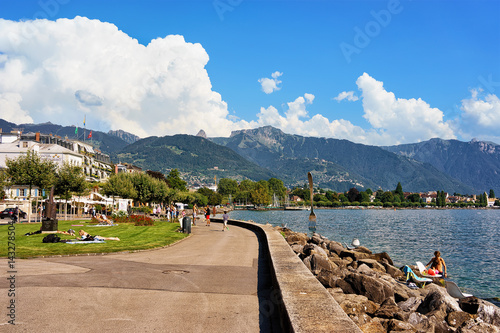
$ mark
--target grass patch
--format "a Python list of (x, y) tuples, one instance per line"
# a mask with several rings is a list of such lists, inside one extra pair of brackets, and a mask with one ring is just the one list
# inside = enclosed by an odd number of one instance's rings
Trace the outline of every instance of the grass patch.
[[(15, 224), (15, 242), (16, 258), (25, 258), (39, 256), (61, 255), (91, 253), (104, 253), (137, 250), (151, 249), (168, 245), (186, 237), (188, 235), (176, 231), (179, 227), (179, 223), (171, 223), (163, 221), (155, 221), (153, 226), (136, 226), (131, 223), (122, 223), (116, 226), (104, 227), (94, 227), (86, 221), (82, 220), (74, 221), (59, 221), (58, 230), (65, 231), (72, 228), (77, 233), (81, 228), (93, 236), (97, 235), (105, 237), (119, 237), (121, 241), (109, 241), (99, 244), (76, 244), (54, 243), (43, 243), (42, 240), (48, 234), (38, 234), (25, 236), (26, 233), (36, 231), (40, 229), (41, 223), (22, 224), (18, 223)], [(8, 247), (8, 225), (0, 225), (0, 257), (7, 257)], [(75, 239), (76, 236), (57, 234), (62, 239)], [(76, 224), (83, 224), (83, 226), (71, 226)]]

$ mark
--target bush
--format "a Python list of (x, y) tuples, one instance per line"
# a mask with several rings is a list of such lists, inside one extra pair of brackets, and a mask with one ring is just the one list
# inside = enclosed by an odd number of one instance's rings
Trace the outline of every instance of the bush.
[(132, 207), (131, 209), (133, 213), (140, 213), (151, 214), (152, 212), (152, 208), (147, 206), (142, 206), (140, 207)]
[(153, 226), (154, 224), (154, 223), (153, 219), (147, 216), (139, 215), (131, 215), (129, 218), (130, 222), (133, 222), (135, 226)]

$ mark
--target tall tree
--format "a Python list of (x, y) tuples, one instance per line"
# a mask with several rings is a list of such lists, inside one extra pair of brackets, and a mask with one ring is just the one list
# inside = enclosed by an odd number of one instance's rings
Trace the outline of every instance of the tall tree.
[(86, 182), (82, 167), (77, 165), (73, 165), (68, 163), (64, 163), (62, 167), (57, 171), (57, 175), (55, 187), (55, 193), (65, 200), (65, 220), (67, 220), (67, 208), (68, 200), (72, 197), (73, 193), (78, 193), (84, 191), (86, 186)]
[(187, 190), (186, 186), (187, 182), (181, 179), (180, 176), (178, 169), (175, 169), (171, 170), (167, 177), (166, 176), (168, 186), (171, 188), (182, 191), (186, 191)]
[(286, 188), (282, 180), (275, 178), (271, 178), (268, 180), (269, 190), (271, 195), (276, 194), (277, 197), (283, 199), (286, 195)]
[(404, 194), (401, 183), (399, 181), (398, 183), (394, 193), (399, 196), (400, 200), (400, 201), (404, 201)]
[(269, 186), (266, 180), (261, 180), (256, 183), (256, 184), (254, 188), (251, 192), (251, 196), (252, 202), (253, 204), (258, 206), (263, 205), (267, 205), (270, 203), (270, 199)]
[(153, 178), (144, 173), (132, 173), (130, 176), (132, 182), (136, 193), (135, 200), (141, 203), (151, 202), (154, 189)]
[(351, 202), (357, 201), (358, 200), (359, 192), (360, 191), (355, 188), (352, 188), (348, 191), (347, 196), (348, 200)]
[(495, 198), (495, 194), (493, 189), (490, 189), (489, 194), (489, 198)]
[(131, 179), (131, 174), (120, 172), (122, 173), (115, 174), (108, 178), (108, 181), (103, 184), (102, 189), (103, 193), (107, 196), (113, 196), (111, 197), (118, 196), (124, 198), (129, 198), (131, 199), (136, 197), (137, 195), (134, 185)]
[(223, 196), (230, 195), (234, 195), (237, 193), (238, 189), (238, 185), (237, 181), (232, 179), (227, 178), (223, 178), (219, 180), (217, 191)]
[(31, 192), (33, 187), (38, 187), (41, 189), (47, 189), (54, 185), (57, 166), (54, 162), (41, 158), (37, 153), (32, 150), (28, 150), (26, 155), (21, 155), (15, 159), (6, 159), (6, 164), (7, 168), (6, 173), (10, 183), (16, 185), (27, 185), (29, 190), (28, 195), (28, 199), (30, 203), (30, 208), (28, 211), (28, 218), (30, 221), (31, 215)]

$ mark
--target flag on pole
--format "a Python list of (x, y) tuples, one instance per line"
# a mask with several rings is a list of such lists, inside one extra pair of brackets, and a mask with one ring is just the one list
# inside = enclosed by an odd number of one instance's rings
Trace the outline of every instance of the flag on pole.
[(75, 135), (77, 135), (78, 130), (78, 126), (76, 126), (75, 131)]
[(90, 139), (92, 136), (92, 129), (87, 137), (87, 139)]
[(83, 124), (85, 128), (86, 122), (86, 115), (84, 115), (84, 119)]

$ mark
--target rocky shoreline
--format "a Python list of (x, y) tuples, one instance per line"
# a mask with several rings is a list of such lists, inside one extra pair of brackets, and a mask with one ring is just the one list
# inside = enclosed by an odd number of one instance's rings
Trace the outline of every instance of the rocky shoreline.
[[(441, 279), (434, 279), (434, 283), (427, 284), (424, 288), (410, 288), (406, 281), (406, 275), (394, 265), (388, 253), (373, 253), (365, 247), (360, 246), (352, 250), (345, 248), (342, 244), (315, 233), (310, 237), (303, 233), (298, 233), (286, 228), (277, 227), (293, 250), (339, 304), (345, 312), (363, 332), (369, 333), (388, 332), (455, 332), (459, 333), (482, 332), (500, 332), (500, 308), (491, 303), (473, 296), (459, 300), (451, 297), (441, 283)], [(409, 266), (415, 271), (415, 267)]]

